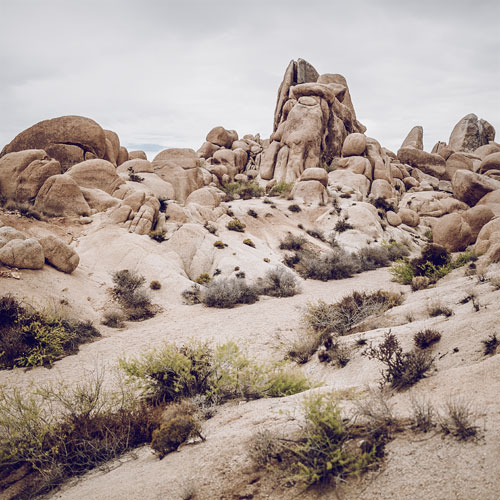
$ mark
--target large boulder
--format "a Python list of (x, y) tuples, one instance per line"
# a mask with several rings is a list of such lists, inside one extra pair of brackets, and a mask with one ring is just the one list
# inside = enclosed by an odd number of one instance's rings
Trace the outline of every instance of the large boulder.
[(365, 152), (367, 144), (366, 137), (364, 134), (358, 133), (352, 133), (347, 136), (343, 144), (342, 149), (342, 157), (357, 156), (361, 156)]
[(500, 152), (500, 145), (494, 142), (491, 142), (487, 144), (482, 146), (481, 146), (475, 150), (474, 151), (474, 155), (478, 157), (482, 160), (491, 154)]
[(482, 119), (478, 119), (477, 115), (471, 113), (462, 118), (455, 126), (450, 136), (449, 143), (449, 148), (455, 151), (463, 151), (472, 152), (481, 146), (485, 145), (494, 140), (495, 136), (495, 130), (491, 124)]
[(321, 182), (326, 188), (328, 185), (328, 175), (325, 169), (321, 168), (307, 168), (302, 174), (299, 180), (304, 181), (315, 180)]
[(352, 157), (342, 158), (336, 161), (336, 164), (339, 169), (345, 169), (357, 174), (362, 174), (371, 180), (373, 176), (373, 170), (370, 162), (368, 159), (361, 156), (350, 156)]
[(106, 139), (106, 152), (104, 158), (112, 163), (116, 166), (118, 163), (118, 159), (120, 152), (120, 141), (118, 135), (114, 131), (108, 130), (104, 130), (105, 135)]
[(423, 150), (423, 126), (416, 126), (411, 129), (401, 146), (401, 149), (411, 147), (419, 150)]
[(148, 160), (140, 159), (133, 159), (125, 162), (119, 166), (116, 170), (118, 174), (140, 173), (145, 172), (150, 173), (154, 173), (153, 168), (151, 164)]
[(308, 180), (306, 181), (300, 181), (296, 182), (292, 190), (291, 194), (293, 198), (306, 204), (317, 205), (326, 203), (328, 200), (328, 194), (324, 185), (319, 180)]
[(411, 227), (417, 227), (420, 223), (420, 218), (418, 214), (414, 210), (407, 208), (400, 208), (398, 212), (398, 214), (401, 219), (402, 223)]
[(232, 142), (233, 142), (233, 138), (230, 132), (221, 126), (217, 126), (212, 129), (206, 136), (206, 141), (211, 143), (217, 146), (227, 148), (231, 148)]
[(52, 235), (49, 235), (38, 239), (43, 249), (45, 260), (51, 265), (60, 271), (70, 274), (76, 269), (79, 263), (80, 259), (78, 255), (74, 249), (59, 239)]
[(401, 209), (408, 209), (412, 210), (420, 216), (439, 217), (448, 213), (465, 210), (469, 208), (466, 204), (455, 199), (448, 193), (432, 191), (422, 191), (404, 194), (399, 204), (400, 209), (398, 213), (402, 214)]
[(117, 190), (120, 185), (124, 184), (125, 181), (119, 176), (115, 167), (111, 162), (100, 159), (88, 160), (73, 166), (69, 169), (65, 175), (71, 177), (80, 187), (100, 189), (110, 194)]
[(200, 157), (203, 158), (207, 159), (212, 157), (216, 151), (220, 149), (220, 146), (216, 145), (211, 142), (205, 141), (202, 145), (198, 150), (197, 152)]
[(0, 248), (10, 241), (17, 239), (25, 240), (28, 237), (23, 233), (10, 226), (4, 226), (0, 228)]
[(128, 160), (139, 159), (147, 160), (147, 156), (145, 152), (141, 150), (133, 150), (135, 151), (130, 151), (128, 154)]
[(3, 149), (0, 156), (13, 152), (34, 149), (42, 149), (51, 157), (59, 161), (63, 171), (75, 164), (91, 158), (104, 158), (107, 149), (105, 132), (94, 120), (80, 116), (64, 116), (37, 123), (19, 134), (7, 145)]
[(480, 164), (478, 173), (483, 174), (490, 170), (500, 170), (500, 152), (496, 152), (487, 156), (482, 160)]
[(37, 240), (32, 238), (25, 239), (12, 239), (0, 248), (0, 263), (1, 263), (10, 267), (15, 267), (23, 269), (41, 269), (44, 264), (44, 255), (43, 248)]
[(186, 200), (190, 193), (204, 186), (202, 171), (200, 167), (200, 159), (193, 149), (171, 148), (161, 152), (153, 159), (152, 166), (155, 174), (173, 186), (176, 200), (182, 203)]
[(370, 182), (365, 175), (355, 173), (349, 170), (343, 170), (339, 169), (328, 173), (328, 183), (341, 189), (347, 187), (348, 187), (360, 193), (361, 197), (367, 197), (370, 189)]
[(469, 225), (471, 229), (471, 242), (476, 241), (478, 235), (483, 226), (487, 224), (491, 220), (495, 217), (494, 212), (488, 207), (484, 205), (477, 205), (471, 208), (462, 213), (464, 219)]
[(462, 169), (473, 171), (474, 169), (474, 161), (475, 157), (469, 153), (461, 152), (457, 152), (450, 155), (446, 161), (446, 173), (444, 179), (451, 181), (454, 175), (457, 170)]
[(494, 180), (482, 175), (465, 170), (457, 170), (452, 179), (453, 194), (457, 199), (466, 203), (470, 206), (474, 206), (480, 199), (488, 193), (495, 190), (500, 189), (500, 181)]
[(391, 184), (387, 181), (383, 179), (377, 179), (372, 182), (370, 193), (371, 196), (375, 199), (381, 198), (386, 199), (390, 199), (394, 197), (395, 193), (393, 188)]
[(34, 199), (40, 188), (43, 184), (50, 176), (60, 174), (61, 168), (58, 161), (50, 159), (43, 150), (28, 150), (13, 153), (9, 153), (0, 158), (0, 194), (6, 198), (22, 202)]
[(471, 228), (463, 216), (457, 213), (450, 214), (447, 214), (436, 220), (432, 227), (433, 242), (444, 247), (450, 252), (463, 251), (473, 240)]
[(56, 216), (90, 215), (90, 208), (85, 199), (78, 185), (70, 176), (64, 174), (62, 175), (55, 175), (48, 178), (39, 191), (35, 200), (35, 208), (40, 211), (49, 215)]
[(185, 204), (186, 206), (192, 203), (211, 208), (215, 208), (220, 205), (221, 199), (222, 197), (218, 194), (216, 189), (206, 186), (191, 193), (186, 200)]
[(500, 243), (500, 218), (496, 218), (491, 220), (486, 224), (483, 227), (480, 231), (477, 237), (476, 243), (474, 248), (477, 254), (481, 255), (489, 251), (491, 247)]
[(429, 153), (410, 147), (404, 147), (399, 150), (397, 154), (398, 158), (401, 162), (420, 169), (425, 173), (440, 179), (443, 177), (446, 171), (446, 163), (442, 156), (433, 153)]

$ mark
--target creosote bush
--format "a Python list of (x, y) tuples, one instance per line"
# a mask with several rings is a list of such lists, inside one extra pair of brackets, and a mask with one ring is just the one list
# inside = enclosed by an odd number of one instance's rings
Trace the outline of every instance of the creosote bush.
[(441, 338), (441, 334), (439, 331), (432, 329), (424, 329), (426, 330), (421, 330), (416, 333), (413, 338), (416, 347), (420, 349), (425, 349), (438, 342)]
[(227, 229), (230, 230), (238, 232), (244, 232), (246, 225), (236, 218), (228, 222), (226, 226)]
[(214, 247), (220, 249), (224, 249), (227, 245), (220, 240), (218, 240), (213, 243), (213, 245)]
[(146, 281), (144, 277), (135, 272), (125, 269), (112, 273), (112, 280), (114, 284), (111, 293), (114, 299), (121, 305), (129, 320), (136, 321), (147, 319), (154, 316), (153, 306), (147, 291), (144, 287)]
[(207, 273), (202, 273), (196, 278), (195, 282), (200, 285), (205, 285), (211, 282), (211, 278), (209, 274)]
[(384, 339), (382, 343), (376, 347), (371, 346), (364, 354), (370, 359), (376, 359), (382, 362), (385, 366), (385, 370), (382, 374), (384, 382), (389, 383), (394, 389), (401, 390), (410, 387), (427, 375), (433, 365), (433, 358), (424, 350), (417, 350), (404, 352), (396, 336), (389, 331), (384, 335)]
[(96, 328), (89, 322), (76, 321), (66, 319), (56, 312), (38, 311), (21, 303), (12, 295), (0, 296), (0, 368), (51, 366), (53, 362), (67, 355), (76, 353), (80, 344), (95, 340), (100, 334)]
[(161, 348), (132, 359), (119, 361), (120, 366), (131, 380), (138, 384), (147, 400), (154, 402), (170, 402), (197, 395), (203, 396), (209, 401), (220, 403), (233, 398), (255, 399), (265, 397), (278, 397), (294, 394), (308, 389), (312, 386), (301, 373), (287, 367), (282, 363), (260, 364), (248, 358), (233, 341), (213, 346), (207, 343), (193, 341), (181, 347), (171, 344), (166, 344)]

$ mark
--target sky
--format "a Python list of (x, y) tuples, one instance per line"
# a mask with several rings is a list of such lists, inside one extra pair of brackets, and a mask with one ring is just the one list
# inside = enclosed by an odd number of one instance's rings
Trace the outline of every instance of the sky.
[(424, 148), (429, 151), (437, 140), (447, 141), (454, 124), (471, 111), (490, 122), (500, 132), (500, 0), (355, 0), (284, 0), (0, 0), (0, 148), (12, 140), (18, 133), (41, 120), (72, 114), (90, 117), (107, 129), (114, 130), (128, 149), (145, 149), (151, 158), (156, 152), (169, 147), (200, 147), (211, 128), (221, 125), (242, 135), (260, 133), (263, 139), (271, 134), (277, 91), (290, 59), (304, 58), (321, 73), (340, 73), (346, 77), (358, 119), (367, 126), (366, 134), (395, 152), (414, 125), (424, 126)]

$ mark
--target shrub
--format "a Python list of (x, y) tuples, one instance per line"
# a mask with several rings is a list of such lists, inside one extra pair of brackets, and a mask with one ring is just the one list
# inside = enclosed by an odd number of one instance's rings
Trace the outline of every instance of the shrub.
[(449, 400), (446, 404), (444, 409), (445, 413), (439, 415), (439, 422), (441, 430), (444, 434), (448, 434), (454, 437), (458, 440), (469, 440), (474, 438), (477, 436), (479, 429), (473, 422), (475, 417), (475, 414), (470, 405), (463, 401), (457, 399), (455, 400)]
[(384, 198), (380, 197), (377, 198), (370, 201), (373, 205), (374, 207), (383, 211), (384, 212), (396, 210), (393, 204), (389, 202)]
[(161, 243), (161, 242), (166, 241), (166, 236), (165, 238), (166, 232), (162, 230), (154, 230), (149, 233), (149, 237), (154, 240)]
[(450, 317), (453, 313), (452, 309), (447, 306), (444, 305), (438, 301), (431, 303), (428, 308), (428, 312), (430, 317), (436, 317), (442, 315), (447, 316), (445, 317)]
[(413, 393), (410, 397), (410, 401), (412, 409), (412, 428), (416, 431), (427, 432), (435, 426), (434, 420), (436, 413), (430, 402), (424, 399), (418, 399)]
[(247, 212), (248, 215), (254, 218), (257, 218), (258, 216), (257, 212), (255, 210), (251, 209), (250, 208)]
[(125, 269), (112, 273), (112, 280), (114, 285), (111, 291), (112, 295), (123, 308), (129, 320), (138, 321), (152, 317), (154, 315), (153, 308), (150, 298), (144, 287), (145, 278), (138, 273)]
[(198, 421), (194, 415), (195, 409), (188, 401), (182, 401), (171, 405), (164, 411), (162, 418), (163, 422), (159, 428), (153, 431), (152, 438), (151, 447), (161, 459), (169, 453), (175, 451), (184, 443), (189, 439), (195, 437), (205, 440), (201, 433), (201, 427)]
[(297, 213), (301, 211), (301, 209), (299, 205), (295, 204), (292, 204), (288, 206), (288, 210), (292, 212)]
[(374, 246), (372, 245), (364, 247), (358, 251), (358, 255), (360, 262), (361, 268), (363, 271), (376, 269), (382, 267), (384, 267), (388, 265), (390, 261), (388, 248), (381, 246)]
[(277, 297), (290, 297), (300, 292), (299, 286), (296, 278), (293, 273), (282, 267), (276, 267), (267, 271), (264, 277), (259, 284), (259, 292), (262, 294)]
[(0, 390), (0, 467), (5, 475), (24, 466), (30, 476), (30, 481), (16, 483), (24, 490), (16, 492), (20, 498), (30, 498), (48, 491), (70, 477), (77, 476), (133, 448), (150, 441), (152, 431), (160, 422), (160, 413), (155, 408), (147, 407), (137, 401), (133, 394), (124, 387), (116, 393), (104, 389), (102, 373), (97, 373), (71, 387), (61, 384), (39, 388), (33, 395), (22, 394), (19, 390)]
[(334, 333), (340, 335), (344, 335), (353, 329), (353, 327), (373, 314), (379, 314), (402, 303), (402, 297), (400, 294), (379, 290), (371, 293), (356, 291), (344, 297), (339, 301), (333, 304), (328, 304), (320, 299), (316, 304), (308, 304), (307, 310), (303, 318), (308, 328), (318, 332), (322, 332), (326, 334)]
[(265, 191), (256, 181), (243, 182), (236, 181), (228, 183), (222, 185), (221, 188), (226, 194), (229, 200), (235, 199), (236, 195), (243, 199), (257, 198), (263, 195)]
[(233, 231), (240, 232), (244, 232), (244, 230), (246, 226), (238, 219), (233, 219), (227, 223), (226, 228)]
[(158, 200), (160, 204), (159, 211), (162, 213), (166, 213), (166, 212), (168, 205), (168, 199), (164, 197), (158, 197)]
[(153, 290), (158, 290), (162, 288), (162, 287), (161, 283), (157, 280), (152, 280), (150, 283), (150, 289)]
[(219, 249), (224, 249), (227, 245), (220, 240), (218, 240), (213, 243), (213, 246)]
[(488, 338), (482, 341), (483, 347), (483, 352), (485, 356), (491, 355), (495, 353), (497, 348), (500, 343), (495, 333), (492, 333)]
[(385, 371), (382, 373), (384, 382), (388, 383), (394, 388), (398, 390), (404, 389), (413, 385), (421, 379), (424, 378), (433, 365), (433, 360), (426, 352), (421, 350), (405, 352), (404, 353), (396, 336), (389, 331), (384, 335), (384, 340), (379, 346), (375, 347), (371, 346), (364, 354), (371, 359), (376, 359), (382, 362), (386, 367)]
[(341, 233), (354, 228), (348, 221), (346, 217), (343, 218), (338, 220), (334, 228), (338, 233)]
[(143, 181), (145, 179), (135, 173), (134, 172), (133, 167), (128, 167), (128, 180), (133, 182), (137, 182), (139, 183)]
[(201, 296), (201, 302), (208, 307), (227, 308), (231, 308), (238, 304), (252, 304), (258, 300), (258, 295), (254, 287), (248, 285), (244, 280), (235, 278), (222, 278), (212, 281), (209, 285), (203, 292)]
[(215, 226), (211, 224), (207, 221), (206, 221), (203, 227), (211, 234), (216, 234), (217, 230)]
[(23, 216), (29, 218), (35, 219), (41, 221), (46, 221), (48, 220), (46, 216), (34, 208), (34, 206), (28, 202), (18, 202), (14, 200), (9, 200), (1, 203), (5, 209), (10, 211), (17, 212)]
[(441, 334), (439, 331), (432, 329), (424, 329), (426, 330), (421, 330), (416, 333), (413, 338), (416, 347), (420, 349), (425, 349), (438, 342), (441, 338)]
[(210, 275), (207, 273), (202, 273), (196, 278), (195, 282), (200, 285), (205, 285), (209, 283), (210, 283), (211, 279)]
[(16, 298), (10, 295), (0, 296), (0, 368), (47, 366), (52, 366), (53, 362), (69, 354), (77, 353), (79, 344), (91, 341), (100, 336), (98, 330), (89, 322), (76, 321), (65, 319), (58, 314), (45, 311), (37, 311), (31, 307), (22, 305)]
[(301, 236), (297, 236), (290, 233), (280, 242), (279, 248), (282, 250), (300, 250), (306, 242), (305, 238)]
[(185, 304), (193, 305), (201, 303), (201, 289), (199, 285), (195, 284), (193, 284), (190, 288), (183, 291), (181, 295), (184, 300)]
[(281, 364), (259, 364), (247, 358), (233, 341), (212, 347), (208, 343), (192, 342), (180, 348), (173, 344), (167, 344), (161, 349), (152, 351), (134, 359), (119, 361), (121, 367), (129, 378), (139, 384), (146, 398), (154, 402), (165, 401), (174, 401), (199, 394), (211, 401), (219, 402), (236, 397), (255, 398), (268, 397), (279, 397), (304, 391), (312, 386), (299, 372), (292, 371)]
[(318, 349), (326, 337), (316, 331), (309, 329), (303, 334), (296, 336), (287, 348), (287, 358), (291, 359), (300, 364), (308, 362), (311, 357)]
[(289, 183), (283, 182), (285, 181), (281, 181), (277, 183), (271, 188), (271, 189), (269, 193), (270, 196), (279, 196), (284, 198), (288, 197), (291, 192), (292, 189), (294, 184), (293, 182)]
[(247, 245), (253, 248), (255, 248), (255, 243), (250, 239), (248, 238), (243, 240), (243, 244)]
[(326, 254), (319, 256), (312, 254), (303, 254), (300, 260), (302, 267), (301, 273), (304, 277), (324, 281), (342, 279), (348, 278), (360, 271), (360, 263), (356, 254), (351, 254), (340, 248), (336, 248)]
[(315, 229), (307, 229), (306, 232), (308, 235), (319, 240), (324, 242), (325, 241), (325, 237), (323, 232), (321, 230)]
[(122, 312), (118, 310), (111, 310), (105, 312), (102, 319), (101, 323), (106, 326), (113, 328), (123, 328), (125, 325), (124, 320), (124, 316)]
[(319, 351), (319, 360), (323, 362), (332, 362), (338, 364), (341, 368), (347, 365), (351, 358), (351, 351), (346, 345), (341, 343), (337, 337), (329, 336), (329, 338), (325, 341), (324, 345), (324, 349)]

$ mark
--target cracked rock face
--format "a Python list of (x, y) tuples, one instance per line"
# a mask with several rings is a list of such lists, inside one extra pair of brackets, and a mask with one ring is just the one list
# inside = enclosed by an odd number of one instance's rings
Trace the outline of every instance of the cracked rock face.
[(459, 151), (472, 152), (481, 146), (486, 145), (495, 138), (495, 128), (485, 120), (478, 119), (477, 115), (471, 113), (462, 118), (455, 126), (450, 136), (449, 143), (449, 147), (455, 151)]
[(111, 146), (105, 142), (107, 138), (105, 132), (94, 120), (79, 116), (65, 116), (42, 121), (25, 130), (16, 136), (2, 151), (0, 157), (12, 152), (35, 149), (44, 150), (50, 157), (59, 161), (63, 172), (73, 165), (89, 159), (98, 158), (105, 158)]

